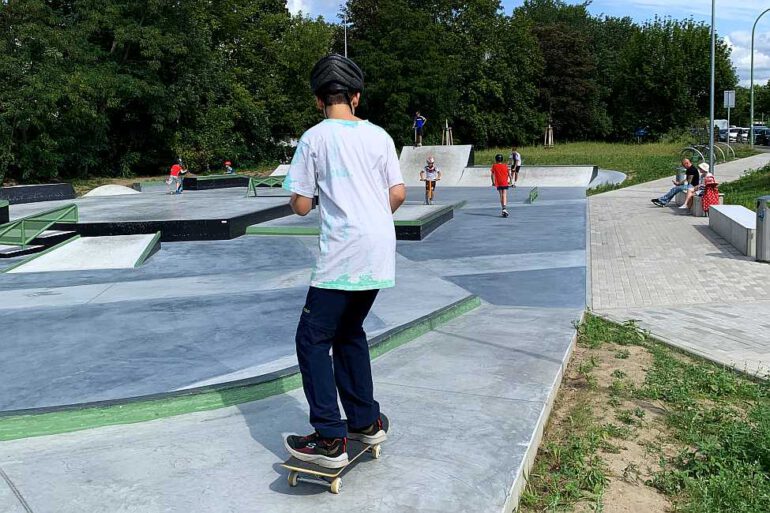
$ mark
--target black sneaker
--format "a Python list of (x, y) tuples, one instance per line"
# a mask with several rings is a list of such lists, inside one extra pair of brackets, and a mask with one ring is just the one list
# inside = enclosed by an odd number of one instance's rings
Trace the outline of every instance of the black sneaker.
[(656, 205), (660, 207), (664, 207), (666, 205), (658, 199), (656, 198), (657, 199), (652, 199), (651, 202)]
[(387, 433), (384, 428), (382, 419), (380, 416), (374, 423), (364, 428), (355, 430), (353, 429), (348, 429), (348, 436), (350, 439), (360, 441), (365, 444), (370, 445), (380, 444), (387, 440)]
[(316, 432), (306, 436), (292, 435), (288, 436), (284, 441), (285, 446), (292, 456), (302, 461), (313, 463), (326, 468), (340, 468), (348, 465), (347, 444), (347, 438), (337, 438), (331, 439), (323, 438)]

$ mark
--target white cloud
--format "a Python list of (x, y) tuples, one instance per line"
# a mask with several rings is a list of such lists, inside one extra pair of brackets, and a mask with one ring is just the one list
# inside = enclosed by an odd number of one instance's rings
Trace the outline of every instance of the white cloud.
[(304, 14), (312, 16), (310, 17), (322, 16), (328, 21), (332, 22), (336, 21), (338, 12), (344, 1), (342, 0), (287, 0), (287, 8), (292, 14), (296, 14), (301, 11)]
[[(751, 33), (743, 31), (735, 31), (725, 37), (726, 42), (732, 49), (732, 61), (737, 70), (739, 76), (740, 84), (747, 87), (750, 85), (751, 45)], [(754, 78), (755, 84), (766, 84), (770, 78), (770, 32), (756, 33), (754, 49)]]

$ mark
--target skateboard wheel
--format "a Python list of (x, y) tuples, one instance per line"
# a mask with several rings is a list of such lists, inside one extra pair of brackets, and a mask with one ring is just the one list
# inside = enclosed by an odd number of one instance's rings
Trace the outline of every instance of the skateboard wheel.
[(294, 471), (290, 471), (289, 475), (288, 476), (288, 482), (290, 487), (296, 487), (298, 484), (298, 472)]
[(336, 478), (332, 480), (330, 485), (330, 489), (333, 494), (339, 494), (340, 492), (341, 487), (342, 483), (340, 478)]
[(380, 445), (376, 445), (372, 447), (371, 452), (373, 459), (379, 459), (381, 455), (381, 447)]

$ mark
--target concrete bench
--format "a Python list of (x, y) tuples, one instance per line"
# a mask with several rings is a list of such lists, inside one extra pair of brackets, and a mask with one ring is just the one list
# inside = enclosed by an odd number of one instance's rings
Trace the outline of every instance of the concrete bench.
[(756, 214), (752, 211), (742, 206), (736, 205), (713, 205), (709, 211), (709, 225), (712, 230), (725, 239), (740, 252), (747, 256), (754, 257), (756, 254)]
[[(703, 210), (702, 201), (702, 196), (695, 195), (693, 199), (692, 207), (690, 210), (693, 216), (698, 217), (705, 217), (709, 214)], [(720, 192), (718, 204), (720, 205), (724, 205), (724, 194)]]

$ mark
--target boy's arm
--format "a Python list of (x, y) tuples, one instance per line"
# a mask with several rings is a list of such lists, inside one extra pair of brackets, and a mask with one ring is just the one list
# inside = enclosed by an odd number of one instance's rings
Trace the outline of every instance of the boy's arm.
[(490, 173), (491, 177), (492, 186), (495, 186), (495, 175), (493, 169)]
[(404, 184), (398, 184), (393, 186), (389, 188), (389, 197), (390, 205), (392, 213), (395, 213), (398, 208), (402, 205), (406, 198), (406, 189)]
[(294, 213), (300, 216), (304, 216), (308, 214), (312, 210), (313, 204), (312, 198), (308, 198), (304, 196), (300, 195), (296, 193), (292, 193), (290, 201), (290, 205)]
[(292, 193), (291, 198), (289, 203), (292, 210), (296, 215), (305, 216), (313, 207), (313, 199), (317, 186), (314, 154), (304, 136), (300, 140), (295, 151), (295, 156), (282, 185), (282, 188)]
[(406, 198), (406, 190), (400, 168), (398, 156), (392, 139), (388, 136), (385, 148), (385, 160), (383, 169), (381, 170), (385, 184), (388, 187), (389, 201), (392, 214), (399, 208)]

